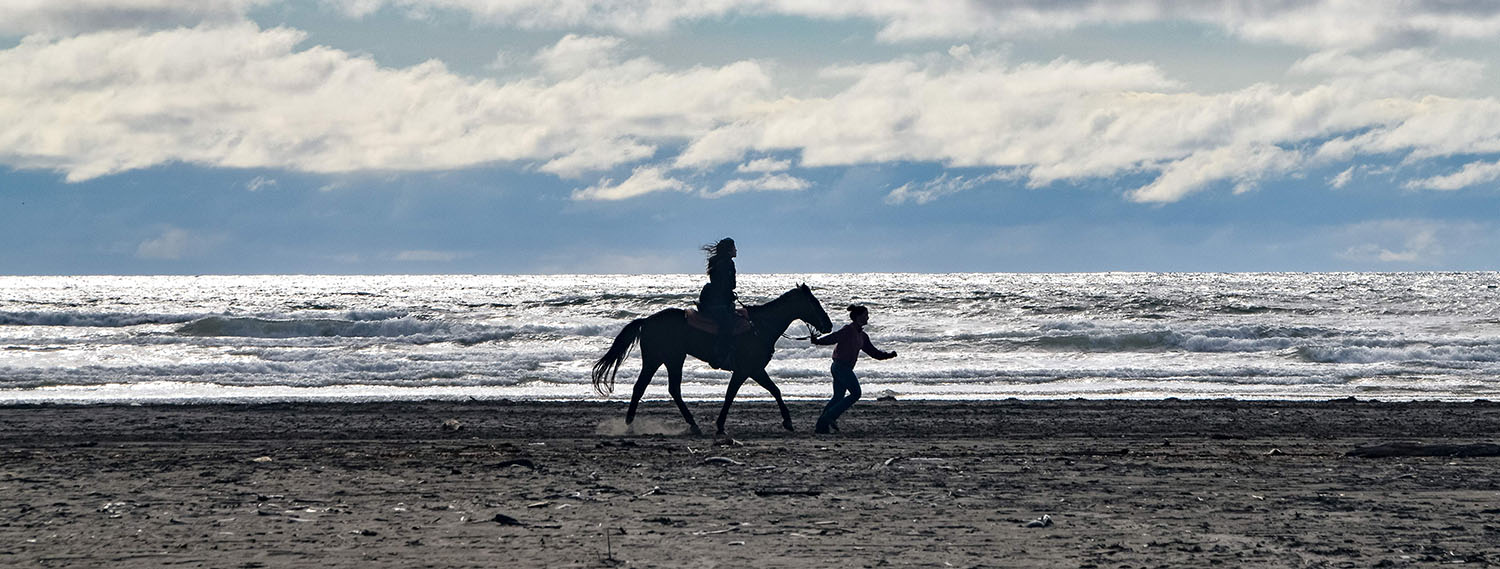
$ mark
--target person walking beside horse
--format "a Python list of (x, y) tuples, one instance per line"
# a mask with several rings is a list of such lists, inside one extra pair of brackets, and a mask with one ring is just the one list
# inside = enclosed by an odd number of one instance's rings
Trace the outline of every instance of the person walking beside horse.
[(869, 320), (869, 310), (863, 305), (852, 305), (848, 307), (851, 323), (836, 332), (822, 336), (812, 335), (809, 340), (816, 345), (836, 345), (830, 370), (833, 378), (833, 395), (815, 425), (815, 433), (826, 434), (838, 431), (837, 419), (861, 397), (861, 389), (854, 368), (861, 350), (878, 360), (892, 359), (898, 355), (895, 351), (885, 352), (874, 347), (863, 329)]

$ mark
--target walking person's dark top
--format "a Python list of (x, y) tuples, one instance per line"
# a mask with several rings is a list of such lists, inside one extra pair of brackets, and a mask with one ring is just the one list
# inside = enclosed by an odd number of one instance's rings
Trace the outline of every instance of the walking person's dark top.
[(878, 360), (890, 359), (897, 356), (896, 351), (886, 352), (875, 347), (863, 329), (869, 318), (868, 308), (860, 305), (852, 305), (848, 307), (851, 323), (837, 331), (823, 336), (812, 336), (811, 343), (819, 345), (834, 345), (833, 360), (830, 370), (833, 380), (833, 396), (825, 407), (815, 427), (817, 433), (838, 432), (837, 419), (861, 397), (862, 392), (854, 369), (861, 351)]

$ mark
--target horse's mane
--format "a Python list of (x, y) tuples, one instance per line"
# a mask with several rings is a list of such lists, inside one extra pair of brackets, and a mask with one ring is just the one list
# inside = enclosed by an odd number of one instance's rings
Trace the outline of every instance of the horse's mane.
[(790, 301), (791, 297), (798, 294), (805, 294), (811, 291), (806, 284), (801, 284), (778, 296), (777, 298), (762, 304), (754, 305), (746, 305), (747, 311), (751, 313), (752, 317), (758, 311), (780, 304)]

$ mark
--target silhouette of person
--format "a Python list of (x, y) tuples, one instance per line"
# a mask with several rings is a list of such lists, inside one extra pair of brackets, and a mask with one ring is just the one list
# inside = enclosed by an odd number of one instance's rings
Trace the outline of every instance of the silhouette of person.
[(733, 259), (738, 255), (733, 239), (727, 237), (702, 248), (708, 254), (706, 271), (709, 281), (701, 290), (698, 302), (698, 310), (715, 322), (719, 330), (715, 342), (712, 366), (719, 369), (731, 369), (733, 365), (734, 331), (738, 318), (735, 311), (737, 297), (734, 291), (736, 284), (736, 271)]
[(815, 334), (810, 338), (812, 343), (818, 345), (835, 345), (832, 364), (830, 369), (833, 380), (833, 396), (825, 407), (815, 426), (815, 433), (825, 434), (838, 431), (836, 420), (861, 397), (861, 389), (854, 369), (860, 350), (879, 361), (897, 357), (896, 351), (885, 352), (874, 347), (863, 329), (869, 319), (869, 310), (861, 305), (851, 305), (847, 308), (852, 322), (837, 331), (821, 337)]

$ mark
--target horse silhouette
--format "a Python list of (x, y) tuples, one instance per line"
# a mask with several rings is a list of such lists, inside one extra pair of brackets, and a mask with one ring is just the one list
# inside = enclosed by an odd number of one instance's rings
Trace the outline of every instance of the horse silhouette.
[[(592, 367), (592, 381), (597, 392), (606, 396), (613, 391), (616, 372), (634, 344), (639, 343), (643, 362), (640, 375), (636, 382), (626, 417), (627, 425), (633, 422), (639, 403), (656, 372), (663, 365), (667, 366), (670, 394), (694, 434), (702, 433), (681, 395), (682, 368), (688, 354), (706, 362), (714, 355), (715, 335), (690, 326), (684, 309), (672, 308), (662, 310), (650, 316), (633, 320), (618, 334), (609, 350)], [(773, 355), (776, 343), (794, 320), (802, 320), (824, 334), (832, 331), (832, 323), (821, 304), (806, 284), (802, 284), (766, 304), (746, 307), (754, 329), (735, 338), (733, 369), (723, 405), (716, 422), (716, 434), (724, 434), (727, 415), (739, 388), (748, 377), (768, 391), (776, 399), (786, 430), (794, 431), (790, 414), (779, 389), (764, 370)]]

